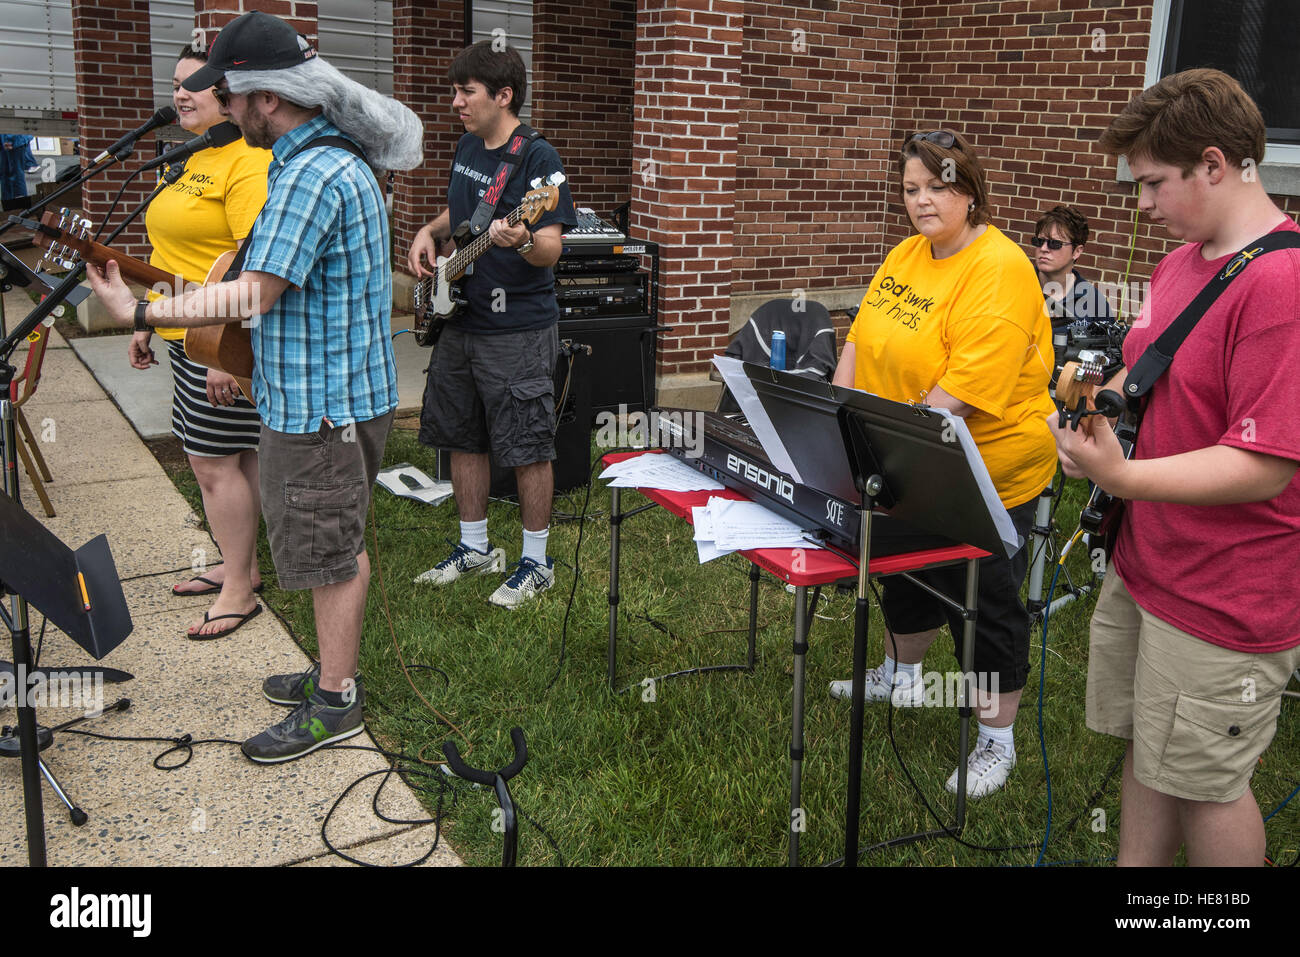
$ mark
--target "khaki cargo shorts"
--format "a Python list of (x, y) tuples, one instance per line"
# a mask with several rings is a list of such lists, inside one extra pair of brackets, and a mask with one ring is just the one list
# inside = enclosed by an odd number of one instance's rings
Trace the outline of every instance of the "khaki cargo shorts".
[(1283, 689), (1300, 662), (1300, 647), (1266, 654), (1254, 654), (1226, 649), (1179, 630), (1146, 611), (1135, 602), (1113, 567), (1108, 568), (1091, 624), (1085, 723), (1092, 730), (1133, 741), (1134, 774), (1139, 782), (1159, 792), (1183, 799), (1226, 803), (1244, 794), (1258, 761), (1275, 734)]

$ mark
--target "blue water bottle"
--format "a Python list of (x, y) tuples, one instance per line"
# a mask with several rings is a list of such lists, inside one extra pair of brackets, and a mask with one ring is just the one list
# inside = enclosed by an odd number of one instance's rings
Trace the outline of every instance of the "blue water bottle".
[(771, 369), (786, 370), (786, 337), (783, 331), (777, 330), (772, 333), (770, 359), (770, 365)]

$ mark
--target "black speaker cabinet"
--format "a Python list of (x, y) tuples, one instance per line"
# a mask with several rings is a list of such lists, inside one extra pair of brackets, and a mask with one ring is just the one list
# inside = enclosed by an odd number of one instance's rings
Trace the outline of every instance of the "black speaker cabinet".
[[(562, 338), (562, 349), (554, 374), (554, 391), (556, 402), (556, 458), (553, 464), (556, 491), (567, 491), (587, 484), (590, 467), (591, 435), (594, 413), (591, 403), (591, 372), (595, 355), (587, 356), (584, 350), (567, 355), (569, 341)], [(502, 469), (493, 458), (491, 465), (490, 497), (501, 498), (517, 495), (517, 487), (513, 469)], [(436, 479), (451, 480), (450, 453), (444, 450), (437, 450)], [(570, 358), (572, 358), (572, 372), (570, 376)]]

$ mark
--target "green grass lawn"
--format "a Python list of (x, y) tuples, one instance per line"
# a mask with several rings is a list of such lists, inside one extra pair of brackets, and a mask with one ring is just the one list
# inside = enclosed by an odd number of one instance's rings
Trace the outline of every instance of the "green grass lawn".
[[(549, 549), (557, 561), (557, 587), (531, 607), (512, 613), (487, 605), (496, 575), (464, 581), (446, 590), (413, 585), (412, 578), (445, 556), (459, 531), (453, 502), (432, 508), (375, 489), (377, 543), (361, 656), (366, 683), (368, 727), (387, 748), (439, 759), (441, 742), (454, 737), (471, 765), (497, 767), (511, 760), (510, 728), (523, 727), (531, 757), (511, 788), (519, 808), (548, 831), (568, 865), (782, 865), (786, 859), (789, 810), (793, 597), (765, 574), (759, 592), (759, 660), (754, 673), (718, 673), (659, 682), (650, 702), (640, 680), (691, 666), (743, 661), (747, 619), (748, 563), (734, 554), (700, 567), (687, 524), (656, 508), (623, 524), (619, 662), (621, 695), (612, 695), (605, 684), (609, 563), (608, 491), (598, 482), (590, 496), (580, 558), (581, 571), (562, 652), (562, 632), (579, 529), (576, 519), (553, 523)], [(1043, 724), (1051, 773), (1052, 835), (1045, 860), (1102, 863), (1116, 854), (1120, 776), (1106, 777), (1122, 752), (1122, 742), (1087, 731), (1083, 715), (1090, 597), (1067, 606), (1049, 621)], [(850, 673), (853, 595), (834, 594), (818, 608), (808, 658), (801, 862), (828, 863), (842, 852), (849, 707), (826, 694), (827, 683)], [(1048, 814), (1048, 789), (1036, 731), (1041, 633), (1034, 631), (1031, 648), (1032, 671), (1015, 729), (1019, 763), (1004, 792), (971, 805), (963, 841), (990, 847), (1033, 845), (1005, 851), (980, 850), (945, 838), (870, 852), (863, 862), (882, 865), (1026, 865), (1035, 862)], [(862, 847), (935, 826), (890, 746), (888, 707), (867, 708), (861, 825)], [(912, 777), (943, 822), (950, 822), (954, 800), (942, 787), (957, 760), (955, 711), (925, 707), (893, 712), (893, 737)], [(454, 805), (444, 807), (452, 846), (471, 864), (490, 865), (500, 861), (501, 835), (491, 827), (495, 799), (489, 790), (458, 790)], [(1290, 793), (1300, 775), (1300, 702), (1285, 700), (1278, 732), (1253, 781), (1265, 815)], [(265, 599), (285, 617), (310, 653), (315, 654), (310, 592), (280, 592), (269, 574)], [(1288, 862), (1300, 846), (1299, 800), (1267, 824), (1269, 853)], [(517, 560), (521, 538), (517, 507), (494, 501), (488, 514), (491, 538)], [(433, 473), (433, 456), (408, 430), (393, 430), (385, 463), (410, 462)], [(529, 867), (558, 864), (557, 854), (535, 827), (521, 825), (518, 862)], [(1056, 519), (1061, 542), (1073, 531), (1084, 488), (1070, 481)], [(454, 732), (420, 700), (400, 667), (393, 634), (407, 664), (434, 667), (409, 673), (425, 698), (460, 731)], [(947, 633), (930, 650), (925, 669), (954, 670)], [(1087, 556), (1078, 547), (1067, 564), (1076, 581), (1088, 580)], [(881, 660), (883, 626), (873, 613), (869, 662)], [(556, 514), (582, 511), (582, 493), (556, 498)], [(199, 512), (197, 488), (186, 470), (175, 481)], [(628, 492), (624, 510), (645, 501)], [(262, 568), (272, 569), (263, 538)]]

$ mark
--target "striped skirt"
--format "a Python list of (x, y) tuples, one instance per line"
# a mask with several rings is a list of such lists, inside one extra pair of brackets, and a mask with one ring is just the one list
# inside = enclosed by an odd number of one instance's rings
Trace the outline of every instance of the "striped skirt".
[(209, 402), (206, 391), (207, 368), (190, 360), (185, 354), (182, 340), (167, 340), (174, 381), (172, 417), (172, 431), (182, 442), (183, 448), (188, 454), (206, 457), (219, 457), (257, 449), (261, 423), (256, 407), (242, 393), (233, 406), (214, 406)]

